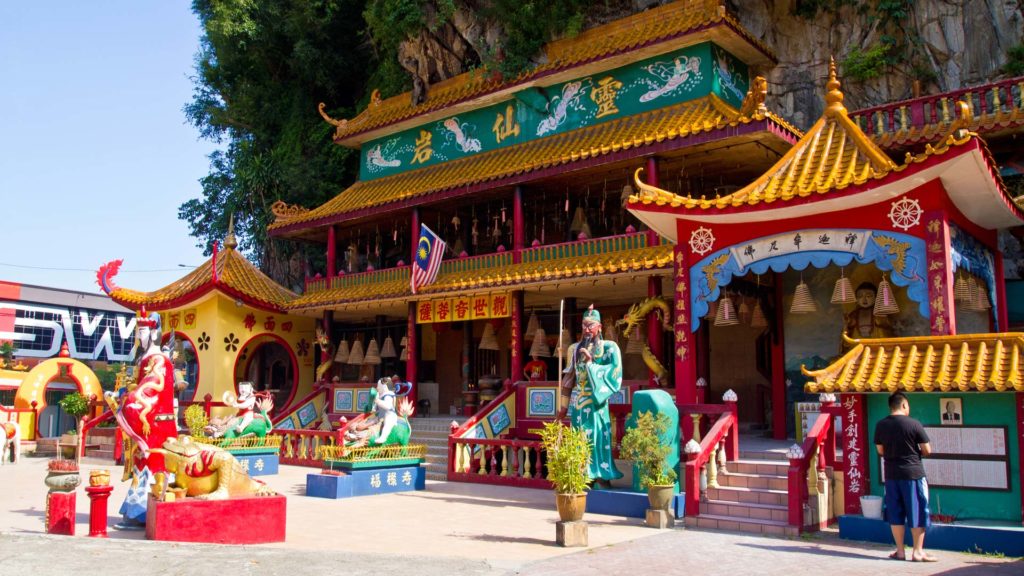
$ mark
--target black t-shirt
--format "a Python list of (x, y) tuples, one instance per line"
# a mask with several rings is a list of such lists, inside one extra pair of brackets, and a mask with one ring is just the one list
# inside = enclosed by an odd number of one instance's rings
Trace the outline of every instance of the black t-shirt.
[(930, 442), (923, 426), (916, 420), (907, 416), (899, 415), (891, 415), (884, 418), (877, 423), (875, 430), (875, 444), (883, 446), (884, 451), (883, 456), (885, 463), (885, 480), (916, 480), (924, 477), (925, 473), (921, 458), (921, 451), (919, 445)]

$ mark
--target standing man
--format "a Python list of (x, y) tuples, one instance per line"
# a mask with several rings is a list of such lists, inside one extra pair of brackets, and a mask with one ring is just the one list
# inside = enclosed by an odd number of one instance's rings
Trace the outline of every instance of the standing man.
[(930, 524), (930, 513), (928, 505), (929, 492), (923, 464), (921, 458), (931, 453), (930, 441), (921, 423), (909, 416), (910, 411), (907, 397), (900, 391), (889, 396), (890, 415), (877, 423), (874, 436), (877, 452), (884, 460), (885, 486), (885, 518), (889, 522), (897, 549), (888, 558), (898, 560), (907, 560), (904, 543), (905, 526), (910, 525), (913, 543), (913, 550), (910, 559), (916, 562), (933, 562), (938, 559), (926, 553), (923, 548), (926, 529)]
[(583, 315), (581, 341), (570, 346), (567, 356), (570, 362), (566, 371), (575, 376), (575, 397), (569, 405), (568, 414), (571, 426), (585, 430), (592, 446), (592, 454), (588, 472), (589, 478), (602, 487), (610, 487), (610, 481), (621, 478), (622, 474), (615, 466), (612, 454), (612, 428), (607, 400), (621, 389), (622, 379), (621, 351), (615, 342), (602, 340), (601, 314), (591, 306)]

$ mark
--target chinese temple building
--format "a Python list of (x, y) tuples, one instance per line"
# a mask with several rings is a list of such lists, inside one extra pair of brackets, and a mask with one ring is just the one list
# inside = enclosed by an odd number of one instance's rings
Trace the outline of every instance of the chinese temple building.
[[(748, 349), (758, 370), (769, 376), (772, 429), (777, 438), (792, 436), (797, 422), (791, 407), (808, 393), (839, 394), (821, 399), (826, 411), (841, 417), (842, 427), (834, 432), (843, 449), (843, 498), (846, 512), (860, 512), (859, 496), (882, 493), (880, 462), (870, 440), (876, 422), (888, 414), (887, 395), (896, 391), (912, 392), (913, 414), (927, 427), (935, 453), (925, 461), (934, 502), (939, 501), (939, 513), (962, 518), (1021, 521), (1020, 461), (1024, 388), (1018, 354), (1020, 334), (992, 334), (1008, 327), (1003, 257), (997, 242), (997, 231), (1024, 224), (1024, 212), (1007, 192), (984, 141), (965, 128), (973, 121), (966, 103), (931, 145), (897, 163), (868, 138), (847, 113), (833, 63), (828, 80), (824, 115), (772, 168), (743, 188), (711, 200), (670, 192), (638, 181), (640, 192), (630, 198), (629, 207), (644, 222), (675, 245), (676, 351), (677, 402), (698, 402), (697, 378), (737, 390), (741, 422), (745, 397), (756, 396), (758, 389), (730, 379), (742, 357), (734, 351)], [(759, 319), (757, 335), (748, 334), (737, 301)], [(721, 359), (713, 351), (725, 342), (733, 352)], [(763, 405), (747, 402), (747, 411)]]
[[(270, 392), (274, 401), (274, 415), (279, 419), (313, 391), (314, 373), (313, 347), (315, 322), (309, 318), (289, 314), (284, 306), (297, 295), (279, 286), (236, 251), (237, 242), (230, 231), (221, 250), (215, 250), (211, 258), (178, 281), (152, 292), (141, 292), (115, 286), (110, 295), (114, 301), (131, 309), (161, 313), (165, 343), (174, 335), (175, 365), (191, 376), (185, 378), (190, 387), (178, 394), (182, 405), (203, 401), (208, 394), (219, 404), (225, 391), (236, 397), (238, 381), (252, 381), (256, 390)], [(274, 424), (278, 428), (302, 428), (320, 417), (314, 406), (302, 413)]]
[[(563, 348), (577, 338), (583, 309), (593, 303), (612, 324), (632, 305), (654, 294), (672, 299), (673, 248), (625, 209), (635, 165), (645, 165), (648, 183), (711, 195), (733, 190), (762, 172), (789, 149), (800, 133), (763, 107), (763, 81), (751, 87), (751, 70), (773, 66), (773, 54), (714, 1), (674, 2), (548, 45), (545, 64), (510, 80), (475, 71), (432, 86), (425, 101), (414, 104), (409, 93), (384, 100), (374, 97), (366, 110), (349, 121), (323, 117), (335, 126), (335, 143), (361, 151), (361, 179), (326, 203), (311, 209), (278, 204), (269, 235), (326, 244), (327, 263), (323, 277), (308, 282), (305, 293), (287, 304), (289, 312), (320, 317), (340, 354), (331, 372), (341, 378), (338, 413), (344, 413), (361, 372), (358, 361), (345, 355), (356, 345), (392, 343), (376, 375), (397, 373), (420, 388), (417, 397), (431, 401), (431, 413), (468, 413), (494, 396), (491, 390), (475, 391), (481, 382), (525, 379), (523, 370), (531, 355), (543, 367), (541, 380), (556, 381), (560, 305), (565, 301)], [(429, 226), (449, 247), (435, 282), (411, 293), (410, 268), (421, 224)], [(651, 372), (639, 353), (644, 339), (656, 358), (671, 348), (672, 334), (651, 320), (641, 334), (633, 333), (623, 372), (632, 389), (651, 382)], [(406, 361), (397, 360), (394, 344), (403, 341)], [(625, 335), (605, 332), (624, 346)]]

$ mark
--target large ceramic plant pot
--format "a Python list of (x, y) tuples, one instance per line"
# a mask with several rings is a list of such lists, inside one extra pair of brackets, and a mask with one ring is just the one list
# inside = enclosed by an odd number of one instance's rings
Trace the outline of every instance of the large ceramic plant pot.
[(574, 494), (564, 494), (556, 493), (556, 507), (561, 521), (566, 522), (572, 522), (581, 520), (584, 514), (586, 506), (586, 493)]
[(648, 486), (648, 498), (651, 510), (663, 510), (667, 511), (672, 500), (674, 492), (674, 483), (667, 485), (652, 485)]

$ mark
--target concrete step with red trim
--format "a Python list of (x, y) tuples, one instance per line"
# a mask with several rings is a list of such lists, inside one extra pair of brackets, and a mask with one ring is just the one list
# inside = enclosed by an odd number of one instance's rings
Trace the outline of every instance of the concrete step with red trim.
[(778, 461), (784, 462), (788, 463), (787, 453), (779, 451), (745, 451), (741, 449), (739, 459), (740, 460)]
[(717, 480), (720, 486), (739, 487), (758, 489), (779, 490), (784, 491), (788, 490), (788, 476), (761, 474), (735, 473), (731, 471), (725, 474), (717, 474)]
[(687, 528), (722, 530), (777, 536), (798, 536), (797, 528), (790, 526), (785, 522), (709, 514), (702, 514), (695, 517), (687, 516), (684, 521)]
[(739, 459), (741, 460), (731, 461), (727, 463), (728, 473), (757, 474), (763, 474), (777, 476), (788, 476), (788, 461), (777, 461), (761, 459), (749, 460)]
[(744, 519), (769, 520), (786, 523), (788, 522), (788, 507), (781, 505), (746, 503), (722, 500), (711, 500), (700, 503), (700, 515), (708, 514), (719, 516), (725, 516)]
[(788, 491), (784, 490), (765, 489), (744, 487), (722, 486), (718, 488), (707, 488), (707, 500), (721, 500), (735, 502), (763, 504), (782, 506), (788, 506)]

